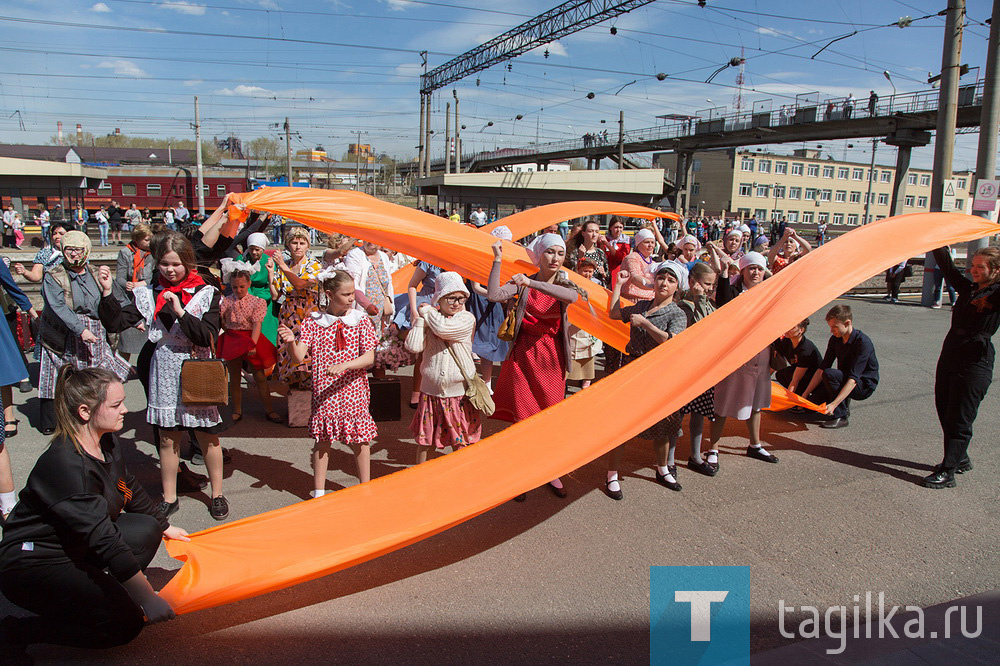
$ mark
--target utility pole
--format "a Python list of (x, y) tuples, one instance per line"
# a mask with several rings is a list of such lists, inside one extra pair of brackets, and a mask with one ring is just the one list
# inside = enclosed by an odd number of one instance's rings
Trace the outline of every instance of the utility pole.
[(445, 173), (450, 175), (451, 171), (451, 104), (446, 102), (445, 135), (445, 144), (446, 148), (445, 165)]
[(618, 150), (618, 168), (623, 170), (624, 166), (624, 111), (620, 111), (619, 127)]
[(869, 172), (868, 185), (868, 189), (865, 202), (864, 216), (861, 224), (867, 224), (869, 220), (869, 215), (871, 204), (873, 180), (874, 178), (874, 168), (876, 152), (879, 139), (875, 137), (872, 141), (872, 154)]
[(204, 217), (205, 211), (203, 165), (199, 108), (199, 101), (197, 96), (194, 96), (194, 124), (196, 144), (196, 163), (199, 215)]
[[(997, 132), (1000, 127), (1000, 48), (1000, 27), (997, 22), (1000, 17), (1000, 0), (994, 0), (985, 73), (977, 162), (977, 181), (994, 179), (996, 175)], [(987, 247), (989, 242), (987, 238), (969, 241), (967, 245), (967, 257), (970, 264), (972, 255), (980, 249)], [(976, 211), (972, 214), (989, 219), (990, 211)]]
[[(419, 126), (419, 138), (417, 166), (416, 176), (418, 180), (423, 177), (424, 143), (424, 130), (425, 126), (424, 107), (424, 103), (425, 95), (421, 92), (420, 97)], [(425, 206), (425, 201), (424, 196), (418, 191), (417, 199), (418, 207)]]
[(357, 142), (355, 147), (356, 157), (356, 191), (361, 191), (360, 170), (360, 163), (361, 143), (360, 145), (361, 137), (361, 132), (359, 129), (358, 134)]
[(286, 150), (286, 172), (287, 184), (290, 188), (292, 185), (292, 169), (291, 156), (290, 133), (289, 117), (286, 117), (283, 126), (285, 134)]
[[(948, 0), (942, 58), (941, 83), (938, 106), (930, 208), (930, 212), (942, 212), (944, 180), (952, 178), (952, 172), (959, 83), (963, 28), (965, 17), (965, 0)], [(934, 269), (936, 265), (932, 253), (928, 252), (925, 257), (921, 304), (928, 307), (934, 304)]]
[(455, 131), (455, 152), (456, 156), (455, 173), (462, 173), (462, 151), (460, 131), (461, 131), (459, 108), (459, 99), (457, 95), (457, 90), (453, 89), (453, 95), (455, 102), (454, 127)]

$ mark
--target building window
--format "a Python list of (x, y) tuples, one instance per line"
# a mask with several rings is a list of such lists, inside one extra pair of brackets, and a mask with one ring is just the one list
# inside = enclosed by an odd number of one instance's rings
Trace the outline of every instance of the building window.
[(781, 174), (783, 175), (788, 173), (788, 162), (775, 162), (775, 168), (774, 170), (775, 174)]
[(821, 190), (820, 193), (820, 201), (824, 201), (827, 202), (831, 201), (832, 194), (832, 190)]
[(813, 188), (805, 188), (805, 200), (815, 200), (817, 195), (817, 190)]
[(737, 210), (737, 214), (741, 219), (750, 217), (750, 209), (741, 207)]
[(765, 198), (769, 196), (769, 185), (758, 185), (756, 189), (756, 196), (759, 197), (765, 197)]
[(918, 181), (918, 176), (914, 173), (910, 173), (912, 174), (908, 174), (907, 181), (908, 185), (916, 185)]
[(856, 214), (850, 214), (848, 215), (847, 216), (847, 224), (852, 225), (857, 225), (859, 216)]
[(799, 219), (799, 213), (796, 211), (789, 211), (787, 214), (787, 221), (791, 223), (797, 223)]
[(864, 176), (864, 169), (860, 168), (854, 168), (852, 172), (852, 180), (863, 180)]
[(788, 191), (788, 198), (791, 199), (797, 200), (801, 198), (801, 187), (790, 187)]
[(842, 225), (844, 220), (844, 213), (833, 213), (833, 225)]
[(912, 195), (907, 195), (904, 199), (904, 206), (909, 207), (913, 207), (915, 202), (915, 197)]
[(102, 181), (97, 190), (98, 195), (105, 196), (112, 196), (112, 185), (106, 181)]
[(888, 205), (889, 201), (889, 197), (888, 193), (878, 193), (878, 199), (877, 203), (880, 205)]
[(807, 176), (812, 177), (819, 177), (819, 166), (814, 164), (807, 165)]
[(824, 212), (820, 212), (818, 215), (818, 223), (825, 224), (829, 222), (829, 213)]
[(753, 172), (754, 168), (754, 160), (751, 158), (743, 157), (741, 163), (741, 170), (745, 172)]
[(692, 170), (695, 172), (700, 172), (701, 170), (701, 160), (699, 159), (693, 159), (692, 162)]
[(759, 208), (754, 210), (754, 217), (758, 220), (762, 221), (766, 219), (767, 211), (766, 209), (761, 209)]
[(748, 183), (741, 183), (739, 187), (739, 195), (746, 197), (752, 196), (752, 184)]
[(880, 172), (880, 182), (885, 183), (890, 183), (892, 180), (892, 172), (884, 170)]
[(834, 178), (834, 167), (830, 166), (823, 166), (823, 178)]
[(812, 223), (814, 218), (814, 213), (810, 211), (806, 211), (802, 213), (802, 217), (801, 221), (804, 223)]
[(846, 191), (841, 191), (839, 190), (835, 192), (835, 202), (846, 202)]
[(771, 219), (772, 221), (776, 221), (780, 220), (783, 214), (783, 210), (781, 210), (776, 209), (771, 212)]
[(850, 203), (860, 203), (861, 199), (861, 192), (857, 191), (851, 191), (849, 198)]
[(917, 198), (917, 207), (922, 208), (923, 208), (927, 207), (928, 199), (926, 196), (922, 196)]
[(203, 185), (202, 187), (203, 193), (205, 197), (209, 197), (210, 195), (210, 186), (208, 185)]
[(839, 167), (837, 170), (837, 178), (845, 180), (849, 178), (849, 168), (845, 167)]
[[(691, 188), (691, 194), (694, 195), (699, 195), (700, 193), (700, 183), (696, 182), (693, 182)], [(219, 186), (220, 188), (224, 186)]]
[(134, 184), (122, 183), (122, 196), (136, 196), (137, 186)]
[(796, 176), (801, 176), (803, 173), (803, 163), (792, 163), (791, 168), (791, 175)]
[(959, 178), (957, 181), (957, 185), (959, 189), (961, 189), (965, 190), (967, 186), (967, 180), (964, 178)]
[(758, 162), (758, 172), (763, 173), (771, 173), (771, 161), (769, 160), (760, 159)]
[[(226, 185), (220, 184), (216, 186), (217, 197), (225, 197), (226, 193)], [(695, 193), (697, 192), (692, 192)]]
[(161, 184), (146, 184), (146, 195), (150, 197), (159, 197), (161, 194)]
[(774, 185), (773, 190), (773, 195), (775, 199), (784, 198), (786, 194), (786, 190), (785, 186)]
[(929, 174), (924, 174), (920, 176), (919, 182), (921, 186), (926, 186), (924, 187), (930, 186), (931, 178)]

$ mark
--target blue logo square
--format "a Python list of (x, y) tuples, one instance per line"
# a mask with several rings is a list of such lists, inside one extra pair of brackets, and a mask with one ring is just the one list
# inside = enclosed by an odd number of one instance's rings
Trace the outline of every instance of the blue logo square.
[(749, 591), (752, 575), (749, 567), (734, 566), (730, 567), (696, 566), (680, 567), (655, 566), (650, 568), (650, 664), (699, 665), (720, 664), (748, 657), (750, 653)]

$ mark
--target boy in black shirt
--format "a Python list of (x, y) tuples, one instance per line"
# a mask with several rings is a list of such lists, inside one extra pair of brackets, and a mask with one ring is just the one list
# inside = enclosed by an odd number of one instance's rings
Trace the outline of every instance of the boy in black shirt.
[[(819, 425), (824, 428), (842, 428), (848, 425), (851, 399), (863, 400), (871, 396), (877, 386), (879, 378), (877, 360), (871, 339), (861, 331), (854, 328), (851, 309), (846, 305), (836, 305), (827, 313), (826, 318), (832, 335), (825, 355), (805, 391), (805, 395), (809, 395), (822, 383), (825, 390), (818, 393), (814, 402), (827, 401), (827, 414), (832, 417)], [(832, 368), (835, 360), (838, 368)]]
[(804, 388), (821, 364), (822, 356), (815, 344), (805, 337), (805, 333), (809, 325), (809, 319), (805, 319), (787, 332), (773, 344), (773, 351), (784, 360), (788, 365), (775, 373), (775, 380), (791, 391), (800, 395), (805, 395)]

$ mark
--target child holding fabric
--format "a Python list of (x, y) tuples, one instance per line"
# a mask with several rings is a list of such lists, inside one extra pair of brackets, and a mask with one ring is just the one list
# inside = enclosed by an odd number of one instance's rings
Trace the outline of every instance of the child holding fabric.
[(268, 303), (262, 298), (248, 294), (256, 267), (251, 263), (222, 259), (223, 280), (230, 285), (232, 293), (224, 297), (220, 304), (221, 321), (224, 331), (219, 337), (218, 354), (229, 365), (230, 395), (233, 422), (238, 422), (242, 417), (242, 372), (244, 360), (250, 365), (256, 387), (268, 419), (275, 423), (281, 423), (283, 419), (272, 409), (270, 392), (265, 371), (276, 363), (276, 351), (274, 346), (262, 332), (262, 326), (268, 311)]
[(312, 457), (314, 488), (309, 495), (315, 498), (324, 496), (332, 442), (339, 441), (351, 447), (356, 458), (359, 480), (363, 483), (370, 480), (370, 443), (377, 435), (377, 427), (369, 412), (370, 392), (366, 370), (374, 364), (375, 350), (378, 341), (371, 319), (355, 307), (355, 280), (348, 272), (326, 269), (317, 276), (328, 301), (326, 312), (313, 312), (302, 322), (298, 339), (289, 327), (282, 325), (277, 332), (292, 362), (299, 363), (308, 355), (312, 358), (312, 408), (309, 424), (310, 433), (315, 442)]
[(410, 426), (418, 446), (417, 463), (426, 462), (431, 447), (440, 450), (448, 446), (455, 450), (480, 440), (482, 428), (480, 414), (465, 396), (466, 384), (464, 377), (474, 375), (476, 371), (472, 355), (472, 340), (476, 322), (475, 318), (464, 306), (470, 295), (459, 273), (443, 272), (436, 278), (435, 291), (431, 303), (422, 303), (418, 308), (418, 320), (408, 335), (406, 342), (407, 349), (414, 353), (423, 353), (419, 371), (422, 375), (421, 392), (417, 409)]
[[(673, 299), (678, 290), (687, 286), (687, 270), (684, 265), (673, 261), (664, 261), (653, 266), (653, 299), (639, 300), (633, 305), (621, 308), (621, 285), (629, 278), (622, 270), (620, 278), (612, 294), (610, 316), (615, 319), (620, 319), (630, 323), (630, 336), (623, 365), (655, 349), (658, 345), (668, 341), (687, 327), (687, 317)], [(656, 459), (656, 480), (672, 490), (680, 490), (673, 458), (682, 414), (678, 411), (657, 423), (642, 433), (641, 437), (653, 440)], [(624, 444), (619, 446), (611, 453), (606, 485), (609, 497), (616, 500), (623, 499), (618, 472), (624, 451)]]
[[(569, 368), (567, 381), (581, 381), (581, 390), (589, 387), (595, 376), (595, 358), (602, 351), (603, 345), (602, 341), (584, 330), (570, 323), (570, 351)], [(596, 276), (596, 265), (585, 258), (578, 261), (576, 272), (597, 284), (602, 284)]]

